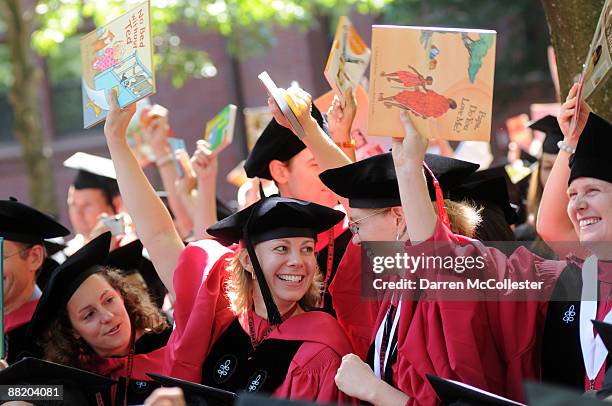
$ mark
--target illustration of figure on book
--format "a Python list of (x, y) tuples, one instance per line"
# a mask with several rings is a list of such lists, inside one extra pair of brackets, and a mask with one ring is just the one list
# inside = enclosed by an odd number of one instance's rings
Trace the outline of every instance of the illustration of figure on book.
[(394, 81), (395, 82), (402, 83), (404, 88), (413, 88), (417, 91), (421, 86), (424, 91), (428, 90), (425, 86), (433, 84), (433, 78), (430, 76), (425, 77), (421, 74), (412, 66), (408, 64), (408, 66), (411, 71), (401, 70), (389, 73), (381, 72), (380, 76), (386, 78), (388, 82)]
[(379, 93), (377, 101), (384, 102), (385, 107), (390, 108), (394, 107), (407, 110), (416, 116), (424, 119), (441, 117), (450, 109), (454, 110), (457, 106), (456, 102), (452, 99), (444, 96), (432, 90), (404, 90), (392, 96), (385, 97), (383, 93)]

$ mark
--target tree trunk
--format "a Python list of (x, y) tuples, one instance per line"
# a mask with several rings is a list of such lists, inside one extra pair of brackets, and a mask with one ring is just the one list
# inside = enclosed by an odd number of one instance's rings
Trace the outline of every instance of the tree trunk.
[(31, 205), (47, 213), (57, 215), (57, 209), (53, 173), (50, 161), (51, 149), (45, 143), (41, 127), (38, 93), (41, 71), (34, 65), (30, 43), (30, 39), (33, 10), (24, 13), (21, 0), (0, 0), (0, 8), (6, 25), (8, 44), (10, 50), (12, 70), (14, 80), (10, 90), (10, 95), (9, 99), (14, 112), (15, 120), (15, 135), (22, 148), (22, 155), (29, 178)]
[[(572, 84), (581, 72), (598, 20), (604, 4), (605, 0), (542, 0), (548, 23), (553, 47), (556, 55), (561, 94), (561, 99), (564, 100)], [(610, 83), (602, 85), (591, 98), (589, 104), (594, 111), (612, 121), (612, 97), (610, 90)]]

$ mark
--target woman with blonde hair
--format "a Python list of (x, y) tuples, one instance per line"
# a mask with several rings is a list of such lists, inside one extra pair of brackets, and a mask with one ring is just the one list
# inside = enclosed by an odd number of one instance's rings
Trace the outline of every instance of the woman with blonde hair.
[(316, 204), (288, 198), (275, 197), (265, 198), (209, 227), (206, 233), (224, 242), (240, 244), (229, 248), (210, 238), (184, 246), (175, 229), (169, 214), (146, 179), (125, 138), (125, 129), (134, 112), (133, 106), (120, 110), (115, 97), (111, 97), (111, 109), (105, 125), (105, 134), (126, 204), (138, 228), (140, 237), (167, 288), (176, 298), (174, 314), (175, 328), (168, 343), (165, 374), (231, 391), (267, 392), (277, 397), (332, 402), (346, 398), (336, 388), (333, 378), (344, 354), (350, 352), (350, 344), (335, 320), (325, 313), (311, 310), (319, 305), (320, 285), (315, 277), (317, 268), (314, 250), (317, 234), (330, 228), (341, 221), (343, 213)]

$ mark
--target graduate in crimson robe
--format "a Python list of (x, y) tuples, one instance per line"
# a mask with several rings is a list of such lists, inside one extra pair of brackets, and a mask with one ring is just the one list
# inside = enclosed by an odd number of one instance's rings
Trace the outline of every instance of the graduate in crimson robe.
[(51, 361), (81, 368), (115, 379), (117, 384), (101, 398), (105, 405), (141, 404), (152, 391), (160, 386), (147, 376), (146, 372), (162, 373), (165, 357), (165, 346), (171, 331), (161, 312), (152, 302), (144, 288), (130, 283), (126, 278), (107, 266), (111, 237), (111, 233), (105, 233), (91, 241), (70, 257), (54, 271), (38, 303), (28, 330), (28, 339), (37, 343), (44, 358)]
[[(314, 236), (342, 220), (343, 213), (312, 203), (281, 197), (267, 198), (217, 223), (207, 230), (209, 234), (226, 242), (240, 242), (240, 246), (230, 250), (214, 240), (205, 240), (189, 244), (181, 254), (174, 276), (174, 285), (177, 295), (174, 314), (176, 326), (168, 345), (167, 375), (227, 390), (270, 393), (276, 397), (333, 402), (347, 399), (335, 388), (334, 377), (343, 356), (351, 351), (350, 344), (337, 322), (325, 312), (317, 310), (319, 289), (314, 281)], [(280, 253), (281, 266), (277, 269), (268, 265), (273, 257), (267, 251), (256, 255), (252, 245), (270, 247)], [(296, 244), (307, 244), (304, 248), (313, 252), (295, 262)], [(240, 293), (239, 280), (250, 283), (248, 290)], [(247, 263), (237, 262), (246, 255), (250, 258)], [(244, 308), (237, 307), (242, 297)], [(260, 306), (265, 304), (263, 315)]]
[(41, 293), (36, 284), (36, 277), (42, 270), (45, 264), (46, 254), (44, 246), (44, 239), (66, 236), (70, 231), (50, 217), (32, 208), (13, 199), (0, 200), (0, 237), (4, 238), (4, 295), (4, 331), (6, 358), (8, 364), (14, 363), (20, 355), (31, 354), (32, 349), (26, 339), (27, 328)]
[[(272, 119), (257, 140), (245, 163), (245, 170), (248, 177), (265, 179), (274, 181), (279, 190), (281, 196), (309, 201), (333, 208), (338, 208), (338, 199), (329, 189), (322, 184), (318, 176), (321, 169), (313, 157), (313, 153), (291, 130), (280, 124), (276, 119)], [(346, 220), (318, 235), (316, 250), (317, 254), (317, 261), (323, 282), (323, 291), (321, 305), (325, 310), (334, 316), (333, 298), (330, 293), (329, 288), (336, 274), (340, 261), (351, 238)], [(312, 119), (326, 134), (330, 134), (327, 121), (318, 109), (313, 105), (311, 115)]]
[[(532, 296), (516, 288), (502, 292), (489, 290), (475, 294), (477, 299), (489, 300), (457, 303), (436, 301), (426, 303), (413, 318), (412, 324), (420, 323), (420, 329), (410, 329), (405, 344), (408, 350), (406, 360), (416, 369), (426, 369), (435, 363), (447, 364), (449, 370), (462, 361), (472, 362), (474, 373), (484, 369), (488, 374), (479, 386), (488, 391), (493, 383), (503, 390), (492, 391), (516, 399), (523, 399), (521, 384), (524, 378), (538, 378), (590, 390), (599, 389), (605, 370), (607, 352), (601, 348), (590, 323), (591, 318), (606, 319), (611, 307), (609, 303), (609, 264), (601, 260), (609, 260), (612, 237), (607, 226), (612, 220), (609, 209), (612, 205), (612, 169), (604, 153), (611, 147), (609, 138), (601, 135), (610, 133), (611, 124), (591, 113), (570, 163), (568, 213), (580, 240), (593, 254), (584, 261), (572, 258), (565, 261), (548, 261), (536, 256), (525, 249), (518, 249), (509, 257), (497, 250), (453, 234), (439, 219), (429, 203), (419, 196), (425, 196), (426, 185), (420, 167), (426, 144), (404, 117), (407, 133), (405, 140), (394, 144), (394, 157), (406, 215), (422, 221), (408, 225), (411, 240), (426, 242), (406, 249), (413, 255), (426, 251), (429, 255), (486, 257), (486, 275), (497, 280), (523, 281), (536, 279), (542, 282), (542, 288)], [(423, 348), (434, 349), (430, 357), (422, 358), (418, 355)], [(417, 379), (412, 391), (428, 386)], [(420, 374), (412, 372), (405, 379), (412, 380)], [(509, 295), (515, 295), (514, 300), (501, 301)], [(436, 297), (440, 292), (425, 292)]]

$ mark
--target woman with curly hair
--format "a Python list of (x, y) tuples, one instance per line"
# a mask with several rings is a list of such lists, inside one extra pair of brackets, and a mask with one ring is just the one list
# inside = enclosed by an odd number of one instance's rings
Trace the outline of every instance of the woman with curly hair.
[(34, 313), (28, 334), (39, 346), (45, 360), (84, 369), (113, 378), (119, 382), (105, 400), (112, 404), (140, 404), (157, 386), (146, 376), (144, 372), (162, 372), (165, 348), (170, 332), (169, 326), (160, 311), (152, 303), (146, 290), (140, 285), (131, 283), (115, 269), (105, 266), (110, 248), (110, 233), (105, 233), (84, 246), (54, 271)]

